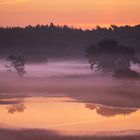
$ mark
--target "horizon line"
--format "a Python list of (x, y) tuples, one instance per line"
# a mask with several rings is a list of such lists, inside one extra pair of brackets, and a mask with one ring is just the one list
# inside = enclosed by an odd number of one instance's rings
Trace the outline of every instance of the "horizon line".
[(136, 24), (108, 24), (104, 25), (106, 24), (102, 25), (96, 24), (95, 26), (88, 28), (89, 27), (85, 28), (76, 26), (68, 24), (56, 24), (52, 22), (48, 23), (50, 24), (34, 24), (20, 25), (10, 25), (2, 26), (4, 25), (1, 26), (0, 24), (0, 28), (25, 28), (31, 26), (31, 27), (44, 26), (48, 26), (49, 27), (53, 25), (53, 26), (57, 27), (61, 27), (68, 26), (66, 27), (74, 29), (89, 30), (93, 30), (98, 28), (98, 27), (103, 29), (104, 28), (108, 29), (112, 27), (112, 26), (123, 27), (127, 27), (125, 26), (132, 27), (139, 26), (140, 24), (140, 23)]

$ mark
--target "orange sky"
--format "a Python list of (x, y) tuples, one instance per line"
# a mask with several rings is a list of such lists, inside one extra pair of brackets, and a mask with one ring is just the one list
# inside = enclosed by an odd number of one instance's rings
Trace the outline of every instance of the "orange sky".
[(48, 24), (51, 22), (62, 25), (65, 24), (75, 26), (73, 27), (91, 28), (98, 24), (98, 25), (107, 26), (111, 24), (123, 25), (127, 24), (131, 25), (138, 24), (140, 23), (140, 0), (0, 0), (0, 26), (23, 26), (31, 24), (31, 25), (42, 24)]

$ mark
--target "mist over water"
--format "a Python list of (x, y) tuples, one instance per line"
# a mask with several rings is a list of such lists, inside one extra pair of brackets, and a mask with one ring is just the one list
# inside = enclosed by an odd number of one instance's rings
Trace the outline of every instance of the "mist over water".
[(90, 70), (89, 65), (87, 62), (88, 61), (82, 60), (84, 61), (80, 60), (50, 60), (46, 63), (38, 64), (27, 64), (26, 68), (27, 72), (26, 76), (37, 77), (53, 77), (57, 76), (55, 77), (72, 76), (79, 76), (93, 74), (93, 71)]
[[(90, 65), (86, 59), (67, 59), (69, 60), (61, 59), (49, 59), (49, 61), (45, 63), (35, 63), (25, 64), (25, 67), (26, 73), (25, 77), (58, 77), (73, 76), (77, 77), (78, 76), (94, 76), (98, 75), (98, 77), (101, 73), (90, 69)], [(0, 63), (0, 72), (6, 72), (7, 70), (7, 68), (5, 68), (5, 64), (7, 64), (7, 61), (5, 60), (1, 60)], [(140, 72), (140, 67), (137, 65), (131, 63), (131, 69), (136, 71), (139, 72)], [(9, 75), (16, 72), (13, 68), (12, 71), (6, 74), (8, 74)]]
[[(35, 63), (25, 64), (26, 73), (25, 77), (57, 77), (74, 76), (87, 76), (92, 75), (97, 76), (95, 75), (100, 75), (100, 72), (94, 71), (90, 69), (90, 65), (86, 59), (77, 59), (73, 60), (67, 59), (69, 60), (61, 59), (49, 59), (49, 61), (45, 63)], [(0, 63), (0, 72), (6, 72), (7, 70), (4, 65), (8, 63), (4, 60), (1, 60)], [(140, 67), (138, 65), (132, 64), (131, 65), (131, 69), (136, 71), (139, 72), (140, 72)], [(6, 74), (16, 73), (13, 68), (12, 70), (13, 71)]]
[[(91, 71), (90, 66), (87, 60), (70, 60), (51, 59), (47, 63), (29, 64), (25, 64), (25, 70), (27, 71), (24, 77), (19, 77), (15, 70), (8, 71), (5, 67), (5, 61), (0, 61), (0, 73), (1, 77), (0, 82), (0, 111), (1, 115), (0, 124), (2, 137), (6, 133), (12, 133), (6, 130), (12, 128), (15, 132), (20, 131), (16, 128), (20, 128), (23, 135), (25, 132), (24, 128), (31, 136), (35, 131), (34, 129), (41, 129), (36, 131), (41, 132), (38, 134), (40, 138), (40, 133), (45, 137), (44, 134), (48, 135), (47, 131), (53, 135), (55, 133), (59, 133), (63, 135), (88, 135), (103, 136), (107, 135), (107, 137), (111, 135), (123, 136), (132, 135), (139, 135), (140, 126), (139, 128), (140, 104), (139, 100), (140, 96), (139, 91), (140, 91), (139, 82), (136, 83), (131, 81), (127, 82), (121, 82), (113, 79), (111, 76), (103, 75), (99, 72)], [(138, 65), (132, 65), (131, 68), (139, 71)], [(4, 132), (3, 128), (7, 128)], [(32, 140), (36, 137), (32, 136)]]

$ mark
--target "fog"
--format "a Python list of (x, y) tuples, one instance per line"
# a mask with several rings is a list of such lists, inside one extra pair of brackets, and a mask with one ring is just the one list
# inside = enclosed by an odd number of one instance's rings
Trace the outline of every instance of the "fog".
[[(67, 97), (74, 100), (72, 101), (78, 104), (78, 106), (82, 104), (82, 105), (79, 109), (83, 110), (76, 110), (73, 109), (77, 107), (72, 103), (66, 108), (67, 102), (62, 105), (62, 101), (58, 104), (54, 102), (54, 104), (57, 104), (56, 109), (55, 109), (53, 104), (48, 101), (46, 102), (47, 105), (43, 105), (44, 107), (39, 110), (43, 117), (45, 113), (45, 107), (49, 109), (46, 114), (50, 114), (54, 115), (55, 120), (60, 117), (60, 118), (66, 116), (64, 120), (68, 118), (67, 113), (72, 110), (80, 113), (84, 110), (87, 112), (80, 117), (86, 118), (85, 116), (91, 117), (95, 117), (95, 111), (99, 116), (99, 118), (104, 117), (116, 117), (116, 115), (130, 115), (130, 119), (133, 123), (133, 120), (131, 114), (139, 112), (140, 104), (139, 100), (140, 96), (139, 92), (140, 90), (139, 84), (139, 80), (135, 81), (129, 80), (121, 80), (115, 79), (108, 75), (104, 75), (99, 72), (90, 70), (90, 66), (87, 60), (83, 59), (84, 60), (72, 60), (52, 59), (47, 62), (49, 63), (33, 64), (25, 64), (26, 73), (23, 77), (19, 77), (14, 69), (8, 70), (5, 68), (6, 61), (0, 61), (0, 104), (1, 109), (0, 110), (3, 116), (2, 109), (4, 113), (8, 108), (8, 115), (6, 115), (7, 118), (9, 114), (13, 114), (17, 115), (15, 120), (22, 120), (23, 117), (27, 116), (27, 123), (28, 121), (28, 115), (22, 115), (23, 112), (27, 113), (32, 111), (36, 114), (36, 111), (43, 102), (39, 102), (35, 103), (35, 108), (31, 110), (31, 107), (25, 104), (25, 106), (23, 101), (27, 97), (42, 97), (46, 97), (46, 99), (56, 97), (58, 98), (63, 97)], [(105, 137), (105, 132), (101, 132), (96, 136), (62, 136), (58, 135), (56, 131), (48, 130), (38, 130), (38, 128), (29, 129), (17, 129), (13, 128), (9, 130), (9, 126), (5, 126), (4, 120), (0, 122), (0, 137), (4, 140), (18, 140), (19, 138), (28, 140), (35, 139), (37, 140), (41, 138), (45, 140), (46, 138), (50, 137), (50, 139), (94, 139), (111, 139), (109, 140), (118, 139), (129, 139), (134, 138), (139, 139), (139, 131), (135, 130), (129, 131), (125, 129), (124, 131), (120, 132), (106, 132), (110, 135)], [(136, 65), (132, 65), (131, 68), (140, 71), (139, 67)], [(58, 111), (58, 105), (59, 107), (59, 115), (55, 113), (54, 114), (51, 112)], [(105, 121), (109, 125), (105, 125), (107, 128), (112, 125)], [(25, 123), (25, 121), (22, 121), (18, 124), (20, 125)], [(134, 121), (137, 117), (137, 113), (134, 117)], [(87, 113), (91, 113), (92, 115), (87, 116)], [(76, 123), (78, 128), (81, 124)], [(125, 120), (120, 116), (121, 121)], [(9, 120), (12, 120), (11, 116), (9, 116)], [(77, 130), (74, 126), (72, 130)], [(98, 121), (97, 120), (97, 127), (102, 125), (98, 125)], [(45, 119), (40, 119), (41, 121), (45, 121)], [(117, 128), (121, 130), (120, 125)], [(64, 113), (60, 113), (64, 109)], [(22, 114), (18, 116), (18, 112)], [(47, 102), (51, 104), (48, 106)], [(127, 121), (127, 117), (124, 119)], [(65, 122), (69, 124), (71, 122)], [(93, 128), (95, 126), (91, 124)], [(77, 118), (78, 115), (74, 117)], [(89, 122), (89, 120), (84, 121)], [(110, 118), (107, 119), (110, 121)], [(91, 123), (84, 124), (86, 125)], [(34, 120), (33, 118), (30, 120)], [(12, 122), (13, 124), (16, 122)], [(53, 109), (49, 108), (52, 107)], [(28, 102), (30, 104), (29, 100)]]
[(26, 76), (29, 77), (27, 76), (36, 77), (57, 77), (74, 76), (79, 76), (93, 74), (93, 71), (90, 70), (88, 62), (85, 60), (54, 60), (52, 59), (47, 62), (49, 63), (37, 64), (27, 64), (26, 67), (27, 72)]
[[(75, 76), (88, 76), (90, 75), (95, 76), (99, 75), (102, 76), (100, 72), (96, 71), (96, 73), (93, 69), (91, 72), (90, 65), (87, 59), (73, 59), (75, 60), (67, 59), (69, 60), (61, 59), (48, 59), (50, 60), (46, 63), (41, 63), (25, 64), (26, 73), (25, 77), (58, 77)], [(6, 69), (5, 64), (7, 64), (7, 61), (3, 60), (1, 60), (0, 63), (0, 72), (5, 72), (7, 71), (7, 67)], [(140, 72), (140, 69), (139, 65), (133, 64), (131, 62), (131, 69), (136, 71), (139, 72)], [(16, 73), (13, 68), (12, 71), (6, 74), (8, 75)]]
[[(5, 63), (4, 61), (1, 61), (0, 68), (0, 73), (1, 77), (0, 82), (0, 93), (1, 97), (22, 96), (68, 96), (76, 99), (81, 102), (98, 103), (115, 106), (132, 107), (140, 107), (139, 99), (140, 97), (139, 92), (140, 88), (139, 85), (139, 81), (122, 81), (114, 79), (110, 76), (103, 75), (99, 72), (91, 71), (87, 60), (58, 60), (52, 59), (47, 62), (49, 63), (37, 64), (25, 64), (26, 73), (24, 77), (19, 77), (15, 70), (9, 71), (4, 67)], [(132, 65), (132, 68), (139, 70), (137, 66)]]

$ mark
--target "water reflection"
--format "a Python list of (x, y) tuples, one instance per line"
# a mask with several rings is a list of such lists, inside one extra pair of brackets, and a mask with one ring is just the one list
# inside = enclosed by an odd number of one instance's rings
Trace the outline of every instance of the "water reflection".
[(14, 114), (13, 113), (17, 112), (21, 113), (24, 112), (24, 111), (26, 108), (24, 104), (16, 104), (12, 105), (11, 104), (8, 108), (7, 106), (8, 113)]
[[(76, 101), (70, 98), (64, 97), (33, 97), (31, 98), (26, 98), (21, 102), (14, 104), (8, 105), (10, 104), (4, 104), (0, 106), (0, 115), (1, 113), (0, 122), (1, 122), (5, 125), (14, 128), (38, 129), (43, 129), (52, 130), (63, 134), (78, 135), (86, 134), (87, 135), (94, 134), (98, 132), (103, 132), (107, 133), (111, 131), (117, 132), (119, 131), (136, 130), (140, 130), (140, 111), (136, 109), (128, 109), (108, 107), (102, 105), (86, 104), (86, 109), (85, 107), (85, 103), (76, 102)], [(121, 116), (123, 115), (127, 115), (125, 117)], [(109, 116), (110, 117), (105, 117), (105, 116)]]
[(99, 105), (91, 104), (86, 104), (86, 108), (87, 108), (91, 110), (95, 110), (97, 114), (101, 115), (102, 116), (107, 116), (108, 117), (118, 115), (125, 115), (123, 116), (127, 115), (131, 115), (129, 114), (133, 113), (137, 111), (137, 109), (130, 109), (122, 108), (108, 107)]

